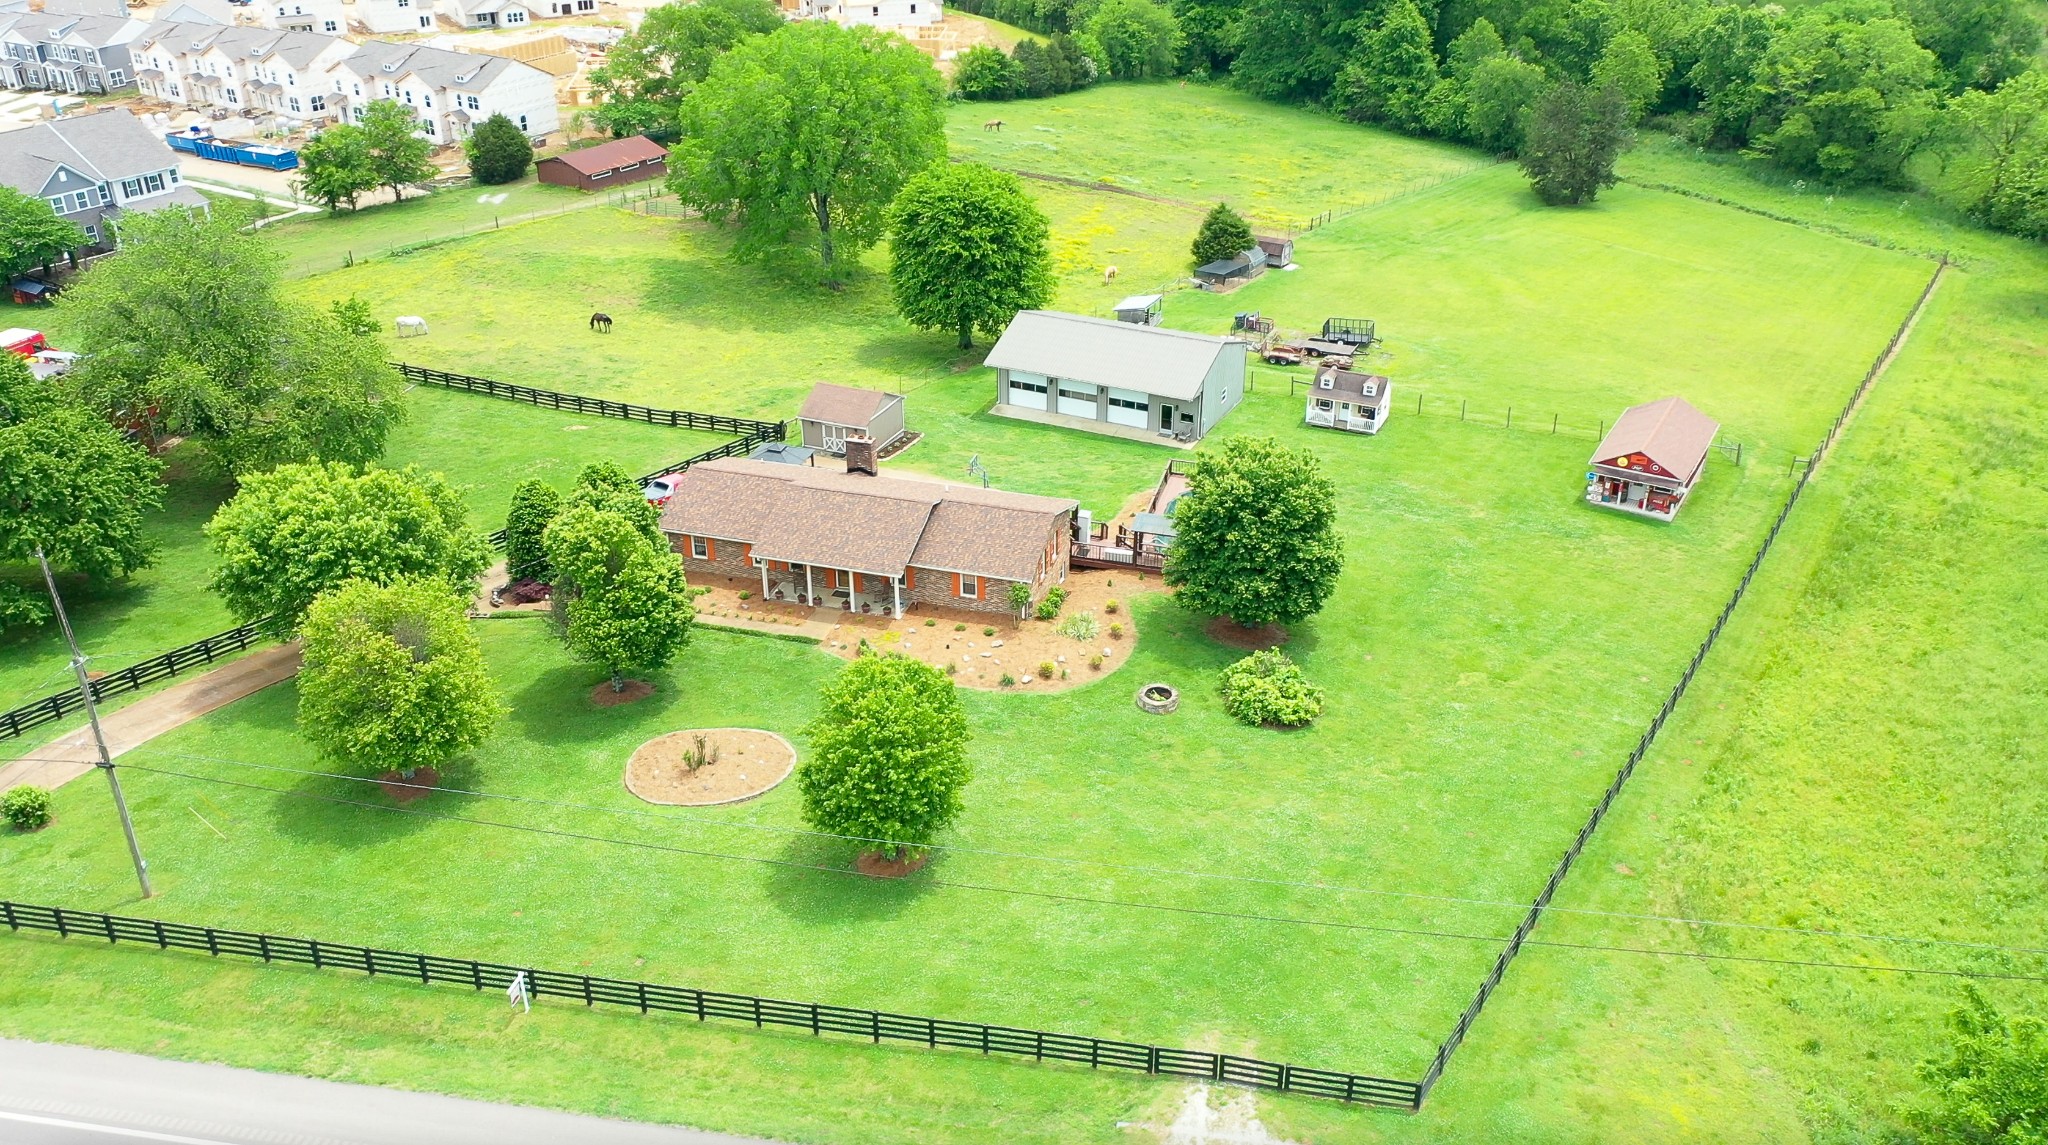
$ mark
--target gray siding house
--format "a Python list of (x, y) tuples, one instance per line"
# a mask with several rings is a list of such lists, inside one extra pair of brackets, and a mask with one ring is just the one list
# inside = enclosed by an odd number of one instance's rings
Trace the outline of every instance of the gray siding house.
[(906, 433), (903, 395), (820, 382), (814, 385), (799, 412), (802, 445), (834, 455), (844, 455), (848, 436), (864, 437), (873, 443), (877, 454), (886, 454), (891, 446)]
[(206, 207), (206, 197), (180, 183), (176, 156), (162, 138), (126, 110), (114, 108), (87, 115), (67, 117), (0, 133), (0, 181), (28, 195), (45, 199), (60, 216), (84, 228), (90, 246), (111, 248), (116, 242), (107, 222), (124, 211), (147, 211), (173, 205)]
[(0, 15), (0, 85), (15, 90), (48, 90), (78, 94), (108, 94), (133, 85), (137, 69), (131, 60), (130, 46), (146, 32), (147, 23), (124, 15), (60, 14), (49, 12)]
[(996, 414), (1142, 440), (1197, 441), (1243, 399), (1249, 344), (1235, 339), (1052, 311), (1021, 311), (1006, 330), (986, 359), (997, 371)]

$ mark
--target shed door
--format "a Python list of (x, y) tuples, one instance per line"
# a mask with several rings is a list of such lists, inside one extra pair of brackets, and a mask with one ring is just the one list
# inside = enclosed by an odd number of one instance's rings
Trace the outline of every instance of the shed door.
[(1149, 425), (1150, 396), (1142, 392), (1109, 387), (1107, 391), (1108, 419), (1111, 423), (1143, 429)]
[(1047, 408), (1048, 380), (1039, 375), (1018, 371), (1011, 371), (1005, 399), (1008, 404), (1042, 410)]
[(843, 454), (845, 450), (846, 427), (827, 423), (820, 423), (821, 447), (827, 452), (835, 454)]
[(1097, 386), (1088, 383), (1062, 379), (1057, 381), (1058, 395), (1058, 413), (1090, 419), (1097, 418)]

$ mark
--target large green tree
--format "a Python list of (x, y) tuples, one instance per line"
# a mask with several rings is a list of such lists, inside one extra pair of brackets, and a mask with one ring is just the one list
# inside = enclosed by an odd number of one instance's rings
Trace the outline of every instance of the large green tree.
[(303, 626), (303, 662), (298, 679), (299, 727), (322, 754), (351, 769), (370, 772), (395, 770), (408, 780), (420, 767), (436, 767), (485, 740), (503, 711), (495, 696), (478, 641), (465, 618), (462, 602), (437, 580), (401, 578), (386, 585), (354, 579), (321, 594), (308, 609)]
[(1197, 267), (1212, 262), (1238, 258), (1254, 244), (1254, 237), (1247, 222), (1226, 203), (1219, 202), (1205, 217), (1191, 246), (1192, 262)]
[(1967, 91), (1950, 103), (1947, 112), (1959, 154), (1953, 162), (1949, 192), (1972, 215), (1988, 225), (2033, 238), (2048, 237), (2048, 73), (2034, 71), (2010, 78), (1994, 92)]
[(1921, 1063), (1919, 1074), (1934, 1089), (1933, 1106), (1913, 1110), (1910, 1116), (1926, 1145), (2039, 1145), (2048, 1139), (2048, 1023), (2035, 1016), (2006, 1017), (1973, 986), (1966, 988), (1965, 1003), (1949, 1015), (1950, 1040), (1945, 1054)]
[(1491, 151), (1504, 154), (1518, 152), (1523, 142), (1523, 126), (1529, 109), (1544, 89), (1546, 82), (1543, 70), (1536, 65), (1509, 55), (1499, 55), (1484, 60), (1475, 66), (1466, 82), (1465, 119), (1470, 140)]
[(823, 688), (819, 713), (806, 730), (811, 752), (796, 774), (805, 818), (815, 829), (855, 841), (865, 850), (894, 857), (926, 846), (962, 810), (961, 792), (972, 775), (965, 751), (969, 735), (965, 710), (950, 679), (931, 665), (897, 654), (859, 656)]
[(1630, 113), (1626, 95), (1617, 87), (1607, 86), (1594, 90), (1566, 79), (1545, 91), (1530, 111), (1519, 160), (1536, 193), (1548, 204), (1575, 205), (1592, 201), (1602, 188), (1616, 183), (1615, 164), (1630, 135)]
[(364, 135), (370, 168), (376, 174), (377, 184), (389, 188), (395, 201), (402, 200), (404, 187), (433, 179), (439, 172), (431, 161), (434, 144), (420, 134), (421, 124), (413, 108), (393, 100), (381, 99), (370, 102), (364, 109), (358, 124)]
[(553, 575), (555, 613), (571, 654), (604, 670), (615, 692), (622, 691), (627, 676), (659, 671), (682, 649), (689, 639), (695, 614), (680, 558), (666, 546), (650, 542), (632, 520), (623, 515), (572, 503), (548, 526), (543, 540)]
[(1345, 560), (1336, 529), (1336, 490), (1311, 451), (1288, 449), (1272, 438), (1231, 438), (1199, 460), (1186, 494), (1175, 504), (1175, 540), (1168, 550), (1164, 578), (1181, 605), (1197, 613), (1229, 617), (1246, 626), (1297, 622), (1319, 611), (1334, 590)]
[(1858, 5), (1828, 5), (1796, 12), (1779, 25), (1764, 56), (1757, 78), (1771, 93), (1766, 113), (1776, 124), (1771, 131), (1752, 135), (1751, 144), (1794, 172), (1845, 182), (1901, 183), (1909, 160), (1926, 142), (1939, 122), (1933, 85), (1939, 71), (1934, 56), (1918, 44), (1906, 22)]
[(11, 187), (0, 186), (0, 272), (9, 280), (38, 268), (47, 273), (53, 264), (86, 244), (86, 236), (80, 227), (59, 217), (46, 200), (26, 195)]
[(616, 514), (630, 521), (650, 543), (660, 546), (666, 543), (659, 527), (660, 509), (647, 501), (642, 484), (615, 462), (597, 462), (586, 465), (580, 472), (565, 502), (569, 506), (578, 506)]
[(361, 127), (346, 123), (337, 123), (322, 130), (298, 149), (300, 165), (296, 186), (301, 194), (321, 201), (335, 214), (344, 203), (351, 210), (356, 209), (361, 196), (376, 188), (381, 182), (373, 162), (368, 137)]
[(683, 100), (708, 74), (717, 58), (745, 39), (777, 30), (786, 21), (770, 0), (700, 0), (694, 3), (666, 3), (647, 11), (639, 27), (625, 35), (607, 51), (604, 62), (590, 71), (590, 81), (602, 98), (591, 115), (616, 138), (642, 133), (666, 142), (675, 139), (679, 129), (678, 113)]
[(230, 210), (218, 205), (210, 215), (176, 207), (123, 217), (123, 249), (87, 270), (67, 293), (64, 306), (77, 342), (86, 355), (64, 381), (115, 422), (136, 427), (151, 441), (168, 433), (195, 440), (230, 470), (249, 473), (283, 461), (332, 460), (361, 464), (380, 457), (388, 431), (404, 414), (401, 381), (385, 362), (374, 332), (287, 298), (279, 276), (279, 255)]
[(735, 254), (754, 258), (814, 245), (827, 282), (838, 283), (846, 262), (882, 238), (889, 202), (912, 175), (944, 157), (943, 83), (928, 58), (901, 38), (865, 27), (844, 29), (828, 21), (803, 21), (743, 43), (721, 57), (681, 107), (684, 137), (670, 156), (670, 185), (680, 198), (716, 220), (736, 224)]
[(1119, 79), (1153, 78), (1172, 74), (1180, 58), (1185, 40), (1172, 10), (1156, 0), (1100, 0), (1085, 24), (1085, 33), (1101, 46), (1109, 75)]
[(1645, 111), (1655, 104), (1662, 92), (1669, 65), (1657, 56), (1648, 36), (1633, 29), (1625, 29), (1612, 38), (1602, 51), (1591, 72), (1591, 87), (1614, 87), (1624, 97), (1630, 123), (1640, 120)]
[(494, 113), (475, 128), (463, 144), (473, 179), (479, 184), (490, 185), (509, 183), (521, 178), (532, 165), (535, 151), (526, 136), (504, 113)]
[(1016, 176), (977, 164), (939, 164), (914, 177), (897, 196), (891, 212), (891, 285), (897, 309), (915, 327), (957, 332), (959, 348), (970, 348), (974, 332), (996, 335), (1018, 311), (1046, 307), (1055, 289), (1047, 220)]
[(507, 574), (512, 581), (531, 580), (547, 583), (551, 577), (544, 544), (545, 530), (559, 513), (563, 503), (562, 495), (545, 481), (533, 477), (514, 487), (505, 526)]
[(1331, 100), (1333, 108), (1350, 119), (1382, 123), (1408, 132), (1424, 128), (1424, 101), (1439, 77), (1429, 25), (1412, 0), (1397, 0), (1384, 10), (1378, 24), (1362, 35), (1359, 47), (1336, 81)]
[(492, 559), (490, 548), (467, 523), (467, 509), (460, 496), (436, 474), (371, 468), (359, 473), (349, 466), (330, 464), (288, 464), (244, 479), (237, 494), (219, 509), (205, 530), (220, 561), (210, 585), (241, 622), (268, 618), (267, 629), (282, 637), (295, 633), (315, 597), (353, 578), (385, 585), (407, 577), (431, 579), (456, 599), (466, 599)]
[(1240, 48), (1232, 67), (1232, 79), (1257, 96), (1291, 102), (1321, 100), (1327, 95), (1355, 45), (1357, 29), (1379, 5), (1371, 0), (1247, 0), (1242, 18)]
[(1007, 100), (1019, 94), (1022, 77), (1021, 66), (991, 44), (974, 44), (956, 57), (953, 78), (953, 89), (962, 98), (975, 101), (996, 101)]
[[(34, 378), (22, 358), (0, 353), (0, 563), (29, 562), (40, 548), (55, 568), (94, 577), (124, 576), (153, 562), (155, 549), (144, 530), (145, 517), (162, 503), (161, 464), (131, 442), (103, 418), (66, 400), (63, 395)], [(41, 622), (51, 615), (40, 593), (0, 582), (0, 628), (14, 622)]]

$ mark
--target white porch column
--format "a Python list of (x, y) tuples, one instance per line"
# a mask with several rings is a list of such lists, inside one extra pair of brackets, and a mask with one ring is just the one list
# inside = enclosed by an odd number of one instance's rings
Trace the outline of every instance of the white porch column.
[(811, 565), (805, 564), (806, 573), (805, 596), (808, 603), (815, 607), (816, 596), (813, 587)]
[(891, 578), (894, 618), (899, 619), (903, 618), (903, 609), (901, 597), (901, 578)]
[(768, 601), (770, 594), (768, 568), (768, 563), (764, 558), (761, 562), (761, 578), (762, 586), (761, 595), (764, 602)]

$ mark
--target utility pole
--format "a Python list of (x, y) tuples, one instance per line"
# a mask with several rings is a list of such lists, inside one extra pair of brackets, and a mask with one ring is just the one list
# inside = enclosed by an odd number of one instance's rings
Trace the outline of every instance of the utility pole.
[(84, 658), (77, 644), (47, 559), (39, 546), (36, 555), (71, 655), (71, 661), (98, 753), (98, 766), (106, 776), (133, 861), (142, 896), (148, 898), (153, 896), (147, 868), (111, 757), (98, 713)]

